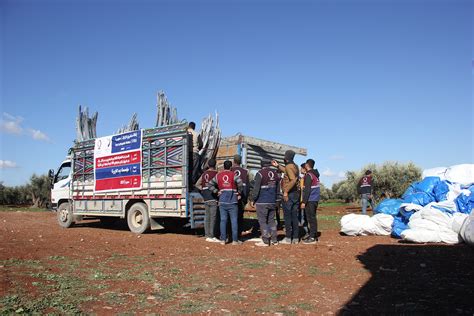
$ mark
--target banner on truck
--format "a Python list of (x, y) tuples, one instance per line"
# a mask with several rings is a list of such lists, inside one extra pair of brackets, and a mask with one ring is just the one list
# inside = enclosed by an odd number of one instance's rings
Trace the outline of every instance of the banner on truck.
[(133, 189), (140, 189), (142, 185), (142, 145), (142, 130), (119, 134), (111, 136), (102, 137), (95, 140), (94, 153), (94, 190), (97, 192), (114, 191), (121, 191)]

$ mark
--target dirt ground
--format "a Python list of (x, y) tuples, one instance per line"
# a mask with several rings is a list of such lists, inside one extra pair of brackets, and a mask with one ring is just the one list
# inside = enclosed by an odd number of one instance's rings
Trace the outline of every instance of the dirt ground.
[(205, 242), (198, 231), (172, 230), (153, 232), (138, 236), (128, 231), (124, 223), (107, 229), (97, 221), (85, 222), (68, 229), (63, 229), (56, 223), (55, 212), (0, 212), (0, 314), (26, 313), (87, 314), (276, 314), (280, 315), (295, 314), (474, 314), (474, 250), (464, 245), (409, 245), (388, 237), (348, 237), (339, 235), (339, 219), (344, 214), (361, 210), (350, 206), (321, 207), (318, 215), (321, 235), (318, 245), (281, 245), (262, 248), (249, 241), (240, 246), (222, 245)]

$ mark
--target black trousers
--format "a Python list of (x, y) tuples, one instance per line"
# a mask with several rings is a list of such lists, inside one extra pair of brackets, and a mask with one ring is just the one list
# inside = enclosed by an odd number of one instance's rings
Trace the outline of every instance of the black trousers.
[(317, 226), (317, 211), (318, 203), (320, 202), (311, 202), (311, 201), (306, 204), (305, 209), (306, 217), (309, 225), (310, 235), (311, 238), (317, 238), (317, 231), (318, 233)]
[(192, 163), (192, 170), (191, 175), (192, 187), (195, 185), (198, 180), (201, 174), (201, 170), (200, 166), (201, 158), (199, 154), (197, 153), (192, 153), (191, 159)]

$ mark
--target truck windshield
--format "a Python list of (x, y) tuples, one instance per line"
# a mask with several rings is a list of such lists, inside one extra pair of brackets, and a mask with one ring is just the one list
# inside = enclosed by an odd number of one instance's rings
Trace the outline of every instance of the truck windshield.
[(57, 182), (65, 179), (68, 178), (71, 170), (71, 163), (69, 162), (63, 164), (58, 171), (56, 177), (55, 182)]

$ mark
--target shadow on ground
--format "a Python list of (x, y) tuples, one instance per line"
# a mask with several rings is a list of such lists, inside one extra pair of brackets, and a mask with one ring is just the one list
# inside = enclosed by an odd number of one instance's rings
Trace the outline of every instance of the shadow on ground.
[(413, 245), (402, 244), (398, 245), (378, 245), (370, 248), (356, 258), (373, 274), (371, 278), (352, 298), (339, 313), (339, 315), (380, 314), (431, 314), (454, 315), (467, 314), (472, 315), (474, 311), (474, 249), (463, 244), (454, 246), (442, 245)]

